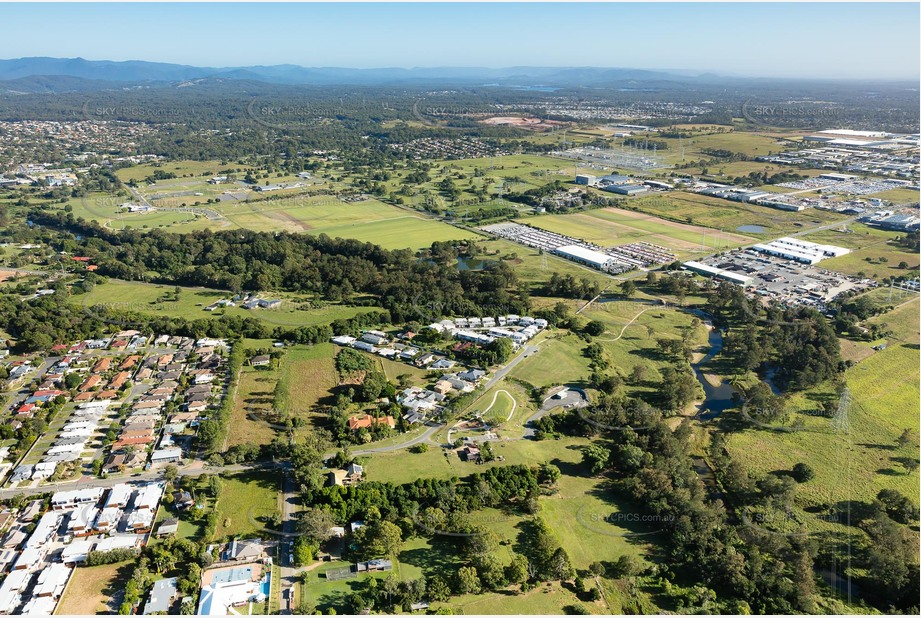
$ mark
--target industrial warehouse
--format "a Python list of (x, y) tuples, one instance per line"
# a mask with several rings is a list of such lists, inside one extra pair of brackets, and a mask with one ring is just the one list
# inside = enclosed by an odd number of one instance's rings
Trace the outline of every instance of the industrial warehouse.
[(756, 251), (767, 254), (812, 265), (824, 259), (831, 257), (838, 257), (850, 253), (849, 249), (832, 245), (824, 245), (789, 237), (785, 237), (766, 243), (757, 244), (752, 248)]
[(753, 247), (698, 261), (690, 261), (683, 264), (684, 269), (704, 276), (741, 285), (752, 295), (767, 300), (774, 300), (789, 306), (811, 306), (823, 312), (829, 302), (845, 292), (860, 292), (875, 286), (876, 282), (870, 279), (860, 279), (832, 271), (814, 267), (811, 263), (802, 259), (790, 259), (757, 251)]

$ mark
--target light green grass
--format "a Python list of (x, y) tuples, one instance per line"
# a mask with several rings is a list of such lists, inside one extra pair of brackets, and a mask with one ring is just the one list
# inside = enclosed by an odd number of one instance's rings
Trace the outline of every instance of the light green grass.
[(106, 283), (95, 286), (89, 293), (73, 297), (73, 301), (87, 308), (97, 305), (106, 305), (118, 310), (139, 312), (148, 315), (178, 317), (192, 320), (226, 316), (252, 317), (272, 325), (289, 326), (309, 326), (329, 323), (337, 319), (346, 319), (375, 309), (370, 307), (356, 307), (337, 305), (329, 305), (314, 309), (300, 310), (297, 306), (310, 299), (289, 293), (275, 295), (269, 292), (263, 293), (263, 297), (282, 298), (282, 306), (277, 309), (262, 309), (246, 310), (239, 306), (216, 309), (213, 313), (205, 311), (204, 307), (221, 299), (229, 299), (233, 294), (226, 291), (185, 287), (181, 288), (179, 300), (157, 300), (166, 297), (172, 298), (174, 286), (125, 281), (110, 279)]
[(219, 514), (214, 540), (236, 537), (258, 536), (262, 534), (261, 529), (265, 524), (259, 520), (278, 512), (278, 496), (281, 490), (281, 479), (277, 474), (266, 472), (248, 472), (224, 477), (223, 482), (223, 489), (215, 508)]
[(751, 235), (761, 238), (776, 237), (845, 219), (848, 217), (833, 212), (810, 209), (798, 213), (783, 211), (753, 204), (738, 203), (702, 195), (676, 191), (664, 196), (640, 197), (630, 201), (631, 209), (685, 223), (733, 232), (739, 227), (745, 225), (759, 225), (765, 228), (763, 232)]
[(537, 387), (560, 384), (584, 383), (590, 375), (589, 361), (581, 352), (588, 344), (577, 336), (561, 332), (550, 336), (541, 344), (539, 352), (522, 361), (510, 372), (511, 376), (525, 381)]
[[(886, 349), (875, 353), (846, 371), (845, 376), (851, 395), (849, 418), (850, 433), (835, 432), (830, 420), (808, 414), (798, 414), (810, 431), (779, 433), (752, 428), (730, 434), (729, 447), (731, 455), (748, 469), (760, 474), (790, 470), (795, 463), (805, 462), (815, 470), (816, 478), (797, 487), (797, 505), (801, 507), (824, 504), (833, 505), (850, 501), (871, 502), (882, 488), (896, 489), (917, 503), (917, 473), (907, 474), (901, 463), (902, 458), (917, 457), (917, 449), (897, 447), (896, 440), (905, 428), (919, 429), (919, 378), (917, 313), (919, 304), (915, 301), (874, 320), (884, 321), (901, 336), (901, 341), (890, 341)], [(787, 408), (811, 413), (818, 405), (811, 397), (822, 395), (835, 398), (833, 389), (827, 385), (791, 397)], [(823, 529), (833, 525), (801, 512), (810, 530)]]

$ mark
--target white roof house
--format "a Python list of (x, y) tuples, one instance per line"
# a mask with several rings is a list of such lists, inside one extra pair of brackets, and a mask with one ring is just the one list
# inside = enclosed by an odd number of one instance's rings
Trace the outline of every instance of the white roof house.
[(134, 490), (130, 485), (124, 483), (113, 485), (105, 502), (105, 508), (118, 507), (126, 507)]
[(73, 507), (74, 505), (96, 503), (102, 496), (104, 492), (104, 488), (89, 488), (83, 489), (57, 492), (52, 496), (51, 503), (52, 509), (59, 510)]
[(40, 547), (46, 543), (57, 531), (63, 518), (63, 514), (51, 511), (42, 516), (32, 534), (26, 543), (26, 548), (33, 548)]
[(95, 542), (87, 539), (78, 539), (65, 546), (62, 551), (61, 560), (64, 564), (74, 564), (85, 561), (86, 555), (93, 549)]
[(162, 495), (164, 486), (158, 483), (149, 483), (139, 490), (134, 501), (134, 509), (139, 510), (144, 509), (155, 510)]
[(48, 596), (39, 597), (35, 596), (25, 605), (22, 611), (22, 615), (49, 616), (53, 614), (58, 602), (55, 598)]
[(91, 533), (95, 520), (99, 513), (99, 509), (93, 505), (88, 504), (76, 508), (71, 513), (68, 523), (68, 532), (77, 535), (85, 535)]
[(136, 548), (139, 546), (141, 539), (134, 535), (119, 535), (105, 538), (98, 542), (94, 550), (98, 552), (103, 552), (117, 549)]
[(42, 563), (47, 553), (46, 549), (42, 547), (26, 547), (21, 553), (13, 568), (15, 570), (21, 570), (32, 571)]
[(73, 568), (61, 563), (54, 563), (47, 567), (40, 573), (35, 587), (33, 590), (33, 595), (39, 597), (50, 597), (57, 600), (61, 596), (73, 570)]

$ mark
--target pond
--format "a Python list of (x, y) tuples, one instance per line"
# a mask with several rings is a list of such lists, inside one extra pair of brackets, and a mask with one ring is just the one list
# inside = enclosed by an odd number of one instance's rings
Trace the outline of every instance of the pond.
[(757, 225), (744, 225), (736, 228), (736, 231), (746, 233), (754, 233), (758, 234), (763, 233), (767, 230), (763, 226)]

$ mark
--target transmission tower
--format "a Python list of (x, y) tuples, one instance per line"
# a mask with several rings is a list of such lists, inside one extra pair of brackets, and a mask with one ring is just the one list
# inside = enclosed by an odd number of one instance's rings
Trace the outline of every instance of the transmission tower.
[(849, 423), (850, 393), (848, 387), (844, 386), (840, 396), (838, 408), (833, 419), (833, 425), (835, 433), (849, 435), (850, 430)]

